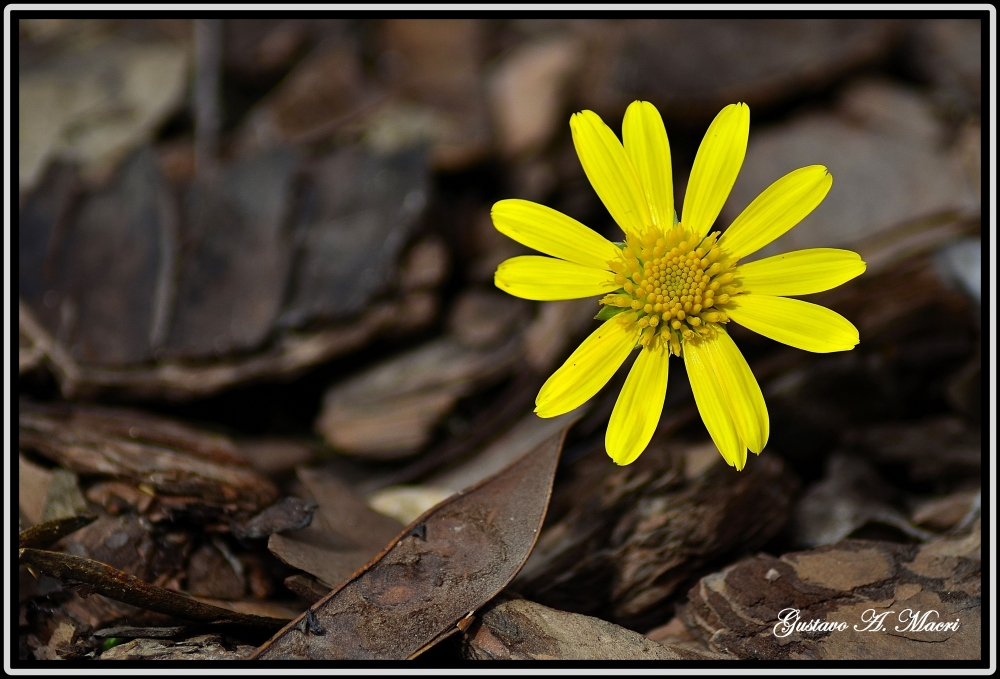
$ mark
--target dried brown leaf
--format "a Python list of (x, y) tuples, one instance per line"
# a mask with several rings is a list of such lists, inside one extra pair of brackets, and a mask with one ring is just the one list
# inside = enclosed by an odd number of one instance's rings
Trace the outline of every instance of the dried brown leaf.
[(547, 507), (555, 471), (565, 434), (564, 429), (499, 473), (438, 505), (408, 526), (381, 555), (282, 630), (252, 656), (257, 659), (405, 659), (417, 655), (469, 613), (496, 595), (517, 573), (533, 547)]

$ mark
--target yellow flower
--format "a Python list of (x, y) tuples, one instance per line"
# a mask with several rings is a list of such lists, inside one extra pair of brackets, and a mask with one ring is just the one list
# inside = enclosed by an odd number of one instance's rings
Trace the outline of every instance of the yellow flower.
[(593, 111), (574, 114), (570, 122), (575, 148), (588, 179), (626, 237), (617, 245), (569, 217), (547, 207), (523, 200), (504, 200), (493, 205), (492, 221), (499, 232), (550, 257), (522, 256), (504, 261), (495, 272), (495, 285), (510, 294), (532, 300), (562, 300), (601, 295), (599, 319), (604, 321), (545, 382), (536, 399), (536, 414), (550, 418), (580, 407), (602, 388), (636, 347), (640, 349), (611, 415), (606, 436), (606, 451), (618, 465), (631, 464), (648, 445), (661, 415), (667, 383), (669, 357), (682, 355), (698, 409), (711, 437), (728, 464), (742, 470), (749, 450), (759, 454), (769, 438), (769, 419), (761, 391), (749, 367), (725, 328), (730, 320), (792, 347), (820, 353), (850, 350), (860, 342), (857, 329), (846, 319), (827, 308), (788, 297), (827, 291), (865, 272), (865, 264), (856, 253), (834, 249), (807, 249), (742, 264), (738, 262), (794, 227), (823, 200), (833, 183), (827, 168), (817, 165), (800, 168), (777, 180), (753, 201), (722, 234), (709, 232), (734, 184), (746, 152), (750, 111), (745, 104), (728, 105), (712, 122), (698, 150), (690, 176), (681, 221), (676, 221), (669, 147), (661, 116), (649, 102), (631, 103), (623, 120), (623, 144)]

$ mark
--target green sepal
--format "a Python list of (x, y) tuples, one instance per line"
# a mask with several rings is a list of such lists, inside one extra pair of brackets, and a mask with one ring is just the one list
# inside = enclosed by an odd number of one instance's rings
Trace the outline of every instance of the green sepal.
[(604, 305), (594, 318), (597, 320), (606, 321), (623, 312), (630, 310), (630, 307), (619, 307)]
[(112, 637), (104, 640), (101, 646), (103, 651), (107, 651), (115, 646), (120, 645), (127, 640), (123, 638)]
[(627, 247), (627, 243), (624, 241), (620, 242), (612, 242), (612, 244), (619, 248), (620, 251), (626, 247)]
[(677, 209), (674, 209), (673, 220), (673, 226), (677, 227), (676, 226), (679, 222), (678, 216), (676, 210)]

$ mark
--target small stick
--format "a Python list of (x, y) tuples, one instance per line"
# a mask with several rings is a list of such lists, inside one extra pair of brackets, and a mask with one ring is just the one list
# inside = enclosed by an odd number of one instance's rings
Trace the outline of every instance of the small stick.
[(240, 613), (200, 602), (180, 594), (147, 583), (136, 577), (97, 561), (73, 555), (22, 547), (19, 551), (20, 561), (33, 570), (65, 582), (82, 583), (90, 586), (94, 592), (115, 600), (152, 611), (194, 621), (228, 623), (243, 626), (275, 630), (285, 625), (287, 620)]

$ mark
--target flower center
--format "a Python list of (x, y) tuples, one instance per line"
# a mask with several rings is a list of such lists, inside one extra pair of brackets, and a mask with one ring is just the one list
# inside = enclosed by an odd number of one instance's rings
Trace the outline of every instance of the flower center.
[(642, 240), (629, 236), (619, 257), (608, 262), (621, 289), (604, 297), (599, 304), (619, 309), (617, 317), (624, 326), (636, 328), (639, 333), (638, 344), (651, 348), (666, 346), (677, 356), (681, 355), (682, 342), (713, 337), (719, 326), (729, 321), (725, 309), (731, 298), (743, 290), (734, 281), (732, 269), (736, 262), (715, 245), (720, 232), (701, 238), (687, 231), (681, 223), (664, 233), (653, 227)]

